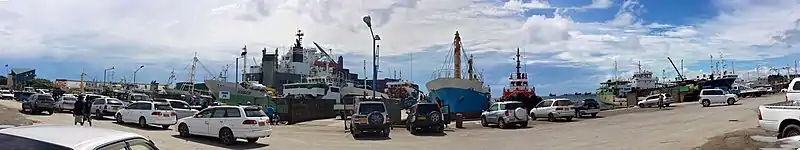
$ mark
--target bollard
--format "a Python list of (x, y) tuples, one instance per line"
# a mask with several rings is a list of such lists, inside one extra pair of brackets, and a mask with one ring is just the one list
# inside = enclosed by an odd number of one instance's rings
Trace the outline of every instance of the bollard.
[(456, 116), (456, 128), (463, 128), (463, 117), (461, 113), (457, 113)]

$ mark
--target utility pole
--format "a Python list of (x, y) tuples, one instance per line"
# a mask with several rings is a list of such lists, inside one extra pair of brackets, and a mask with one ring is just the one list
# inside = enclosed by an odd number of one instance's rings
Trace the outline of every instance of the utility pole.
[(80, 89), (81, 93), (85, 93), (85, 75), (86, 75), (82, 69), (81, 76), (80, 85)]

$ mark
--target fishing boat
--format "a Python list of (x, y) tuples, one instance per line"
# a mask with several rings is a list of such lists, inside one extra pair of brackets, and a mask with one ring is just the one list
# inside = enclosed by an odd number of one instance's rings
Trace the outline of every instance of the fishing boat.
[(540, 101), (541, 101), (541, 98), (537, 97), (535, 93), (535, 87), (529, 85), (527, 73), (520, 72), (521, 65), (520, 60), (520, 52), (517, 48), (516, 59), (516, 72), (512, 73), (509, 77), (509, 83), (508, 87), (503, 88), (503, 94), (500, 99), (503, 101), (518, 101), (523, 102), (528, 109), (530, 109)]
[(429, 101), (434, 102), (439, 102), (442, 104), (447, 106), (452, 114), (461, 113), (466, 117), (477, 117), (484, 110), (488, 108), (490, 99), (489, 88), (485, 86), (478, 76), (473, 74), (472, 60), (470, 55), (468, 62), (468, 75), (465, 79), (461, 75), (461, 71), (462, 45), (460, 36), (458, 32), (456, 32), (453, 44), (453, 51), (452, 55), (453, 63), (452, 70), (454, 76), (450, 76), (451, 69), (447, 69), (449, 61), (445, 63), (445, 67), (436, 71), (433, 76), (434, 79), (426, 83), (426, 86), (429, 92)]

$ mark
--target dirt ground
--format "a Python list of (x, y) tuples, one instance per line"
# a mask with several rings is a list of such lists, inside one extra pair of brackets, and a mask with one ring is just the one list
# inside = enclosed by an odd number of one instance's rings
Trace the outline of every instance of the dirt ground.
[(6, 107), (7, 106), (0, 105), (0, 126), (4, 126), (2, 125), (9, 126), (16, 126), (31, 125), (35, 123), (38, 123), (38, 121), (28, 119), (20, 113), (18, 109)]
[(767, 132), (761, 129), (755, 128), (745, 129), (739, 130), (710, 138), (708, 139), (707, 143), (706, 143), (696, 149), (703, 150), (756, 150), (764, 148), (780, 148), (780, 143), (774, 143), (762, 142), (754, 140), (751, 136), (758, 136), (773, 137), (777, 134)]

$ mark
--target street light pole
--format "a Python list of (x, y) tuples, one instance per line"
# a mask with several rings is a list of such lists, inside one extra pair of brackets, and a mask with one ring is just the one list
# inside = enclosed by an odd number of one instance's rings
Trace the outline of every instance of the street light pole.
[(112, 67), (104, 70), (103, 81), (103, 86), (106, 86), (107, 80), (106, 81), (107, 75), (107, 71), (115, 69), (115, 68), (113, 65)]
[(376, 97), (377, 81), (377, 76), (378, 66), (376, 62), (377, 57), (376, 42), (381, 38), (377, 35), (375, 35), (373, 29), (372, 30), (371, 17), (368, 15), (363, 17), (363, 19), (362, 19), (369, 29), (371, 34), (372, 42), (373, 56), (373, 70), (372, 89), (373, 95), (372, 93), (373, 98)]
[(138, 71), (144, 67), (144, 65), (141, 65), (139, 68), (134, 71), (132, 82), (134, 84), (136, 84), (136, 75)]

